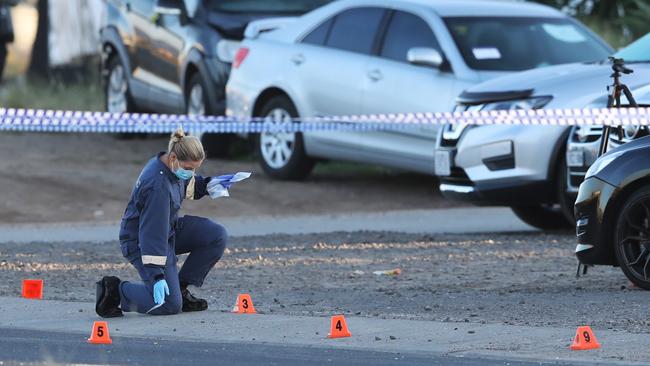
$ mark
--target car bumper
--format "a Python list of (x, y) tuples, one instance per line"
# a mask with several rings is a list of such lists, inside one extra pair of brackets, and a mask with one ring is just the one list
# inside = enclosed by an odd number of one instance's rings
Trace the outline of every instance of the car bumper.
[(440, 151), (446, 149), (450, 151), (449, 174), (438, 174), (444, 194), (454, 199), (466, 200), (481, 204), (511, 205), (553, 203), (558, 199), (555, 184), (551, 181), (555, 167), (556, 158), (559, 153), (560, 143), (564, 143), (568, 130), (564, 127), (492, 125), (466, 129), (455, 146), (438, 145), (436, 152), (436, 160)]
[[(577, 194), (581, 183), (584, 181), (586, 173), (589, 168), (597, 159), (600, 146), (600, 138), (594, 141), (586, 142), (582, 142), (576, 141), (572, 132), (571, 140), (567, 143), (566, 157), (568, 173), (568, 179), (567, 192), (570, 193)], [(608, 146), (608, 150), (614, 149), (622, 144), (614, 140), (610, 139)]]
[[(226, 86), (226, 108), (225, 112), (226, 116), (237, 119), (237, 120), (246, 121), (254, 116), (255, 101), (256, 101), (258, 95), (256, 90), (250, 86), (236, 78), (231, 78), (231, 79)], [(241, 134), (241, 137), (246, 137), (248, 134)]]
[(577, 245), (575, 251), (577, 257), (580, 262), (584, 264), (604, 264), (611, 265), (616, 263), (615, 257), (610, 240), (613, 228), (613, 223), (607, 222), (604, 216), (605, 210), (610, 200), (617, 193), (617, 188), (611, 184), (594, 177), (585, 180), (580, 186), (578, 196), (576, 200), (575, 207)]
[[(482, 126), (466, 129), (456, 144), (438, 144), (435, 154), (436, 172), (440, 182), (440, 191), (446, 198), (474, 203), (480, 205), (494, 205), (507, 206), (555, 203), (557, 199), (556, 184), (549, 178), (549, 166), (554, 162), (555, 146), (567, 129), (562, 127), (545, 129), (528, 126)], [(450, 161), (446, 164), (440, 164), (439, 157), (447, 156)], [(539, 144), (539, 135), (553, 143)]]
[(210, 81), (207, 92), (212, 105), (211, 107), (215, 114), (222, 115), (225, 113), (226, 107), (225, 88), (230, 72), (230, 64), (224, 62), (215, 57), (209, 57), (211, 58), (206, 58), (202, 65), (199, 65), (199, 69), (206, 74), (209, 81)]
[(597, 158), (600, 141), (585, 143), (577, 143), (572, 141), (567, 144), (566, 157), (568, 173), (568, 177), (567, 192), (577, 194), (580, 186), (584, 180), (587, 170)]
[(254, 113), (255, 102), (260, 92), (257, 87), (247, 82), (242, 76), (240, 71), (231, 74), (231, 77), (226, 86), (226, 103), (227, 101), (226, 115), (234, 118), (247, 119), (252, 117)]
[(439, 189), (444, 198), (460, 201), (463, 201), (478, 205), (486, 205), (509, 206), (545, 203), (552, 203), (550, 202), (544, 202), (538, 197), (550, 196), (554, 185), (547, 181), (535, 181), (527, 182), (507, 181), (492, 183), (476, 183), (460, 184), (457, 182), (441, 178), (440, 179)]

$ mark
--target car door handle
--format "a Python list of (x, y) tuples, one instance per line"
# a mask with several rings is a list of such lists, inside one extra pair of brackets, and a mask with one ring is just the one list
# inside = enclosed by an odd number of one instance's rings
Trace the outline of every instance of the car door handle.
[(378, 81), (382, 79), (383, 77), (383, 75), (380, 70), (373, 70), (368, 72), (368, 76), (371, 80), (376, 81)]
[(305, 58), (303, 54), (295, 54), (291, 59), (292, 62), (296, 65), (300, 65), (305, 62)]

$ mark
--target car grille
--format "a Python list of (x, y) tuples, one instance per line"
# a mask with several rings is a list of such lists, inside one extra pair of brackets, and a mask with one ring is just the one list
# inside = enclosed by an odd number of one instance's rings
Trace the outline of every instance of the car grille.
[[(456, 147), (465, 130), (469, 127), (467, 124), (445, 124), (442, 128), (442, 134), (440, 140), (440, 147)], [(453, 112), (462, 112), (470, 110), (479, 110), (481, 106), (471, 105), (457, 104)]]
[(579, 188), (580, 184), (584, 181), (586, 173), (588, 169), (588, 167), (572, 167), (570, 168), (569, 169), (569, 182), (570, 187), (576, 190)]
[[(604, 126), (577, 126), (574, 130), (571, 136), (571, 141), (577, 143), (591, 143), (600, 140)], [(635, 128), (632, 126), (628, 127), (624, 127), (629, 129), (622, 139), (620, 137), (616, 129), (612, 129), (610, 135), (610, 140), (618, 145), (622, 144), (647, 135), (649, 134), (648, 130), (646, 126)]]
[(585, 143), (593, 142), (599, 140), (602, 134), (603, 126), (579, 126), (575, 128), (572, 134), (571, 139), (572, 142)]
[(461, 185), (472, 186), (473, 184), (463, 169), (459, 167), (451, 167), (451, 173), (449, 176), (439, 177), (441, 183), (446, 184)]

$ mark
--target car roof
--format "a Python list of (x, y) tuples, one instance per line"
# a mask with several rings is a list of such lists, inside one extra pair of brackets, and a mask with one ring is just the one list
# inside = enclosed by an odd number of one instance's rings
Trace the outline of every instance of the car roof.
[(432, 10), (442, 17), (456, 17), (489, 16), (554, 17), (566, 17), (561, 12), (548, 6), (528, 2), (513, 0), (392, 0), (388, 1), (384, 0), (339, 0), (334, 3), (347, 7), (358, 5), (373, 5), (385, 7), (394, 7), (402, 5), (421, 6)]

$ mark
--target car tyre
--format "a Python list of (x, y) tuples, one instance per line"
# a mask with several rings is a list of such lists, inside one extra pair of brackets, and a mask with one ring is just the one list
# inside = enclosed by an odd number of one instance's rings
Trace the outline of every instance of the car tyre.
[(613, 238), (614, 251), (618, 264), (628, 279), (637, 286), (646, 290), (650, 290), (650, 187), (645, 186), (632, 193), (623, 205), (616, 220), (616, 226)]
[[(129, 89), (127, 78), (127, 71), (117, 55), (113, 55), (108, 60), (105, 67), (106, 73), (106, 78), (104, 82), (105, 111), (112, 113), (135, 113), (137, 110)], [(132, 139), (136, 137), (136, 134), (130, 133), (119, 133), (115, 135), (119, 139)]]
[(567, 194), (568, 184), (568, 171), (565, 154), (562, 152), (560, 162), (558, 165), (558, 171), (556, 175), (557, 179), (557, 188), (559, 209), (567, 221), (569, 226), (573, 227), (576, 223), (574, 213), (575, 197), (568, 193)]
[[(212, 105), (209, 101), (204, 80), (199, 73), (195, 73), (190, 78), (187, 86), (185, 95), (186, 109), (186, 114), (191, 115), (216, 115), (217, 113)], [(227, 157), (234, 137), (232, 134), (223, 134), (205, 133), (200, 136), (203, 145), (207, 156), (212, 158)]]
[[(302, 133), (279, 133), (265, 132), (254, 136), (256, 151), (260, 164), (267, 175), (275, 179), (284, 180), (303, 180), (310, 174), (315, 164), (314, 160), (310, 159), (307, 155), (304, 148), (304, 142)], [(289, 123), (294, 119), (299, 117), (296, 109), (292, 102), (285, 96), (275, 96), (265, 103), (260, 111), (259, 116), (264, 118), (264, 122), (274, 124)]]
[(560, 209), (554, 205), (537, 204), (539, 205), (512, 206), (511, 208), (517, 217), (529, 225), (542, 230), (565, 230), (572, 227), (567, 220), (567, 219)]

